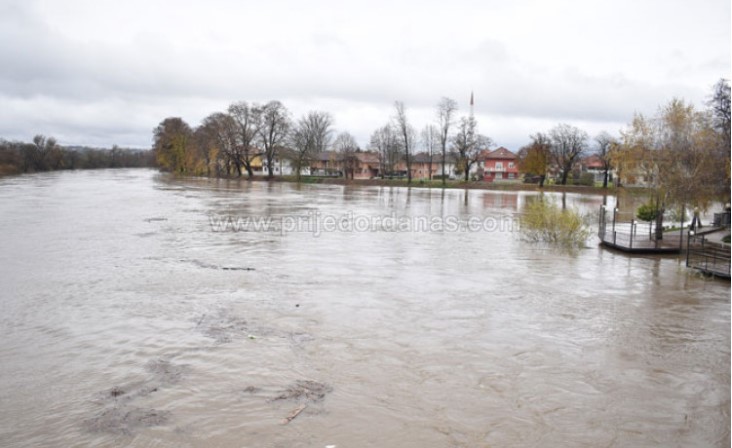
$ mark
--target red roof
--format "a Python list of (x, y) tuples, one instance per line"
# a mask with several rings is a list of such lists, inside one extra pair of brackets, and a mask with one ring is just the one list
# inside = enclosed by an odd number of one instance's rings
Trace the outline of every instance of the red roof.
[(372, 152), (355, 152), (356, 157), (361, 163), (374, 164), (378, 164), (380, 160), (378, 153)]
[(516, 154), (504, 147), (500, 147), (495, 150), (488, 153), (485, 157), (487, 159), (508, 159), (512, 160), (517, 158)]
[(604, 164), (601, 158), (597, 155), (592, 155), (590, 156), (585, 158), (582, 162), (582, 163), (585, 167), (590, 168), (602, 169), (604, 168)]

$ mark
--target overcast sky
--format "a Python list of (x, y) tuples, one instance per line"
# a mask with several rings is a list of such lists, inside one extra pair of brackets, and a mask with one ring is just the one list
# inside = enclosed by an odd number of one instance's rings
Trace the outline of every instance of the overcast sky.
[(36, 133), (54, 136), (63, 144), (150, 147), (153, 128), (166, 117), (178, 115), (195, 127), (209, 113), (224, 110), (231, 102), (281, 100), (296, 118), (308, 110), (324, 110), (333, 114), (338, 131), (350, 131), (365, 148), (372, 132), (391, 118), (395, 99), (405, 103), (410, 121), (417, 129), (434, 120), (436, 104), (443, 95), (459, 101), (460, 113), (468, 113), (470, 93), (474, 91), (479, 131), (514, 151), (527, 142), (530, 134), (564, 123), (576, 125), (593, 135), (604, 129), (615, 135), (638, 112), (649, 114), (675, 96), (702, 106), (716, 80), (730, 77), (730, 0), (494, 1), (373, 1), (353, 5), (343, 1), (293, 1), (29, 0), (0, 0), (0, 138), (28, 140)]

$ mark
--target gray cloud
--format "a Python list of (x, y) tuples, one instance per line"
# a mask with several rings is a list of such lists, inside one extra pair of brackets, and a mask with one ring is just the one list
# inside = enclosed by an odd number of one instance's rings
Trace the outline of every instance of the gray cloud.
[(604, 128), (614, 133), (637, 112), (650, 113), (673, 97), (682, 97), (700, 106), (714, 81), (730, 75), (730, 4), (726, 1), (654, 1), (576, 2), (572, 0), (512, 2), (382, 2), (356, 7), (328, 1), (314, 2), (169, 2), (161, 0), (118, 2), (75, 0), (56, 2), (9, 0), (0, 5), (0, 103), (0, 137), (28, 139), (35, 133), (53, 134), (65, 143), (149, 146), (152, 128), (166, 116), (181, 116), (194, 126), (206, 115), (241, 99), (252, 101), (282, 100), (296, 115), (315, 108), (331, 111), (339, 128), (353, 133), (364, 146), (372, 130), (390, 119), (394, 100), (404, 101), (417, 128), (432, 119), (434, 106), (442, 95), (457, 99), (465, 113), (470, 92), (474, 90), (481, 129), (498, 143), (516, 150), (532, 134), (562, 121), (584, 126), (591, 133)]

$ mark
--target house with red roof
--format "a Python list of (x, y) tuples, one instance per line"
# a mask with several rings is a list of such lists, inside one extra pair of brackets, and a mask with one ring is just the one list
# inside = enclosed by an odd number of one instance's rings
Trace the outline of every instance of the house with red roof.
[[(598, 154), (594, 154), (584, 158), (580, 162), (581, 171), (593, 174), (595, 183), (602, 183), (604, 179), (606, 165), (604, 160)], [(614, 172), (611, 167), (608, 167), (608, 183), (612, 183), (614, 178)]]
[(504, 147), (500, 147), (495, 150), (486, 152), (482, 157), (483, 161), (483, 176), (484, 180), (490, 182), (515, 180), (519, 179), (518, 161), (516, 154)]

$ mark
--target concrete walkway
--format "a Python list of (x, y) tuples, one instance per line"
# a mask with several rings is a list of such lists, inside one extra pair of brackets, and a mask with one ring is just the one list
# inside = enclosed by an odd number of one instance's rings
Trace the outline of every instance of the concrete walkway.
[(730, 234), (730, 229), (723, 227), (719, 228), (711, 227), (707, 227), (699, 230), (696, 235), (703, 235), (706, 241), (725, 245), (729, 247), (730, 245), (729, 243), (725, 243), (721, 240)]

